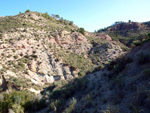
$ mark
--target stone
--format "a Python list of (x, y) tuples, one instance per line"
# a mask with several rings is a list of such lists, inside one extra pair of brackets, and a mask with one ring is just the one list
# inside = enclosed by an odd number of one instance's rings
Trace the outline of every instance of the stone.
[(57, 75), (62, 76), (63, 76), (63, 72), (61, 68), (59, 67), (57, 67), (56, 71)]
[(36, 72), (36, 62), (34, 60), (29, 64), (29, 68), (32, 72)]
[(71, 74), (70, 69), (68, 66), (64, 66), (66, 67), (63, 67), (64, 73), (65, 75), (70, 74)]
[(53, 83), (54, 81), (54, 77), (52, 76), (45, 75), (44, 78), (44, 82), (49, 83)]
[(8, 109), (8, 113), (15, 113), (12, 109)]
[(41, 81), (42, 81), (42, 77), (41, 77), (34, 72), (33, 72), (29, 70), (27, 72), (29, 77), (32, 82), (32, 83), (40, 85), (44, 85), (43, 84)]
[(40, 62), (42, 63), (38, 65), (38, 67), (37, 72), (44, 75), (49, 74), (50, 74), (51, 70), (52, 70), (51, 65), (44, 61), (42, 62)]
[(71, 75), (67, 75), (65, 76), (66, 80), (74, 79), (73, 78), (73, 76)]
[(0, 71), (3, 67), (2, 64), (1, 66), (0, 64)]

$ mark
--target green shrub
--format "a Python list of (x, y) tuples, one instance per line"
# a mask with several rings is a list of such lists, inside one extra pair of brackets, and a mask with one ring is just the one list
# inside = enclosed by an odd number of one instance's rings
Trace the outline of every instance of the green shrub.
[(31, 93), (24, 91), (12, 91), (11, 93), (7, 94), (8, 93), (3, 94), (4, 98), (0, 103), (0, 112), (5, 112), (3, 113), (8, 112), (6, 111), (10, 108), (11, 108), (15, 107), (12, 105), (17, 104), (19, 104), (22, 108), (29, 109), (32, 104), (32, 102), (31, 102), (33, 99), (34, 95)]
[(73, 21), (69, 21), (69, 25), (73, 25)]
[(29, 10), (28, 8), (25, 12), (26, 13), (31, 11)]
[(80, 28), (78, 31), (82, 34), (85, 35), (85, 31), (84, 28)]
[(64, 89), (63, 87), (62, 96), (65, 100), (66, 99), (70, 98), (75, 92), (75, 86), (71, 83), (70, 83), (66, 85)]
[(49, 106), (48, 109), (52, 111), (52, 110), (56, 112), (62, 105), (63, 101), (64, 100), (57, 99), (53, 101), (52, 101)]
[(62, 113), (71, 113), (75, 110), (75, 106), (77, 102), (78, 101), (74, 98), (72, 98), (72, 99), (69, 103), (69, 107), (65, 109), (66, 110)]
[(12, 106), (12, 110), (16, 113), (24, 113), (24, 111), (22, 107), (18, 104), (13, 104)]
[(81, 77), (86, 75), (85, 71), (81, 71), (77, 74), (80, 76), (81, 76)]
[(19, 91), (13, 90), (13, 91), (9, 93), (5, 93), (3, 94), (3, 98), (0, 102), (0, 112), (5, 113), (9, 110), (8, 109), (12, 108), (14, 111), (15, 113), (19, 112), (17, 113), (21, 113), (24, 111), (22, 110), (28, 111), (32, 111), (36, 110), (34, 106), (36, 105), (37, 106), (36, 108), (38, 109), (44, 106), (46, 104), (42, 102), (44, 101), (41, 100), (37, 102), (36, 100), (35, 102), (35, 95), (33, 93), (26, 91)]
[(141, 46), (143, 44), (142, 41), (138, 40), (134, 40), (136, 41), (133, 41), (133, 44), (136, 46)]
[(42, 14), (43, 17), (47, 19), (53, 20), (53, 19), (48, 13), (47, 11), (45, 14)]

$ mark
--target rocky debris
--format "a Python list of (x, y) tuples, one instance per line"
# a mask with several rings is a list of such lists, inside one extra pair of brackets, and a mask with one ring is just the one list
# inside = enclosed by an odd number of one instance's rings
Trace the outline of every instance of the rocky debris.
[[(93, 46), (87, 37), (87, 32), (83, 35), (77, 31), (78, 27), (68, 26), (73, 30), (65, 29), (66, 25), (60, 23), (60, 24), (55, 23), (55, 20), (51, 21), (50, 19), (46, 19), (41, 13), (33, 12), (27, 12), (13, 17), (11, 18), (15, 19), (21, 19), (21, 27), (16, 25), (15, 30), (14, 28), (9, 31), (9, 30), (2, 34), (2, 38), (6, 40), (1, 40), (0, 45), (0, 55), (1, 53), (0, 60), (1, 64), (4, 64), (0, 68), (0, 70), (3, 70), (4, 76), (8, 78), (19, 78), (18, 76), (20, 75), (25, 78), (30, 82), (32, 82), (28, 84), (33, 84), (41, 87), (45, 84), (49, 84), (55, 81), (60, 80), (67, 80), (72, 79), (78, 77), (78, 73), (81, 69), (74, 70), (71, 68), (74, 61), (67, 59), (65, 61), (65, 57), (70, 54), (73, 54), (74, 57), (84, 62), (83, 59), (86, 58), (88, 62), (92, 62), (88, 55), (89, 51), (98, 49), (100, 51), (99, 53), (100, 57), (102, 54), (104, 58), (108, 57), (113, 58), (120, 54), (117, 49), (121, 48), (115, 48), (115, 45), (109, 47), (103, 46), (97, 48), (93, 48)], [(98, 36), (92, 35), (94, 34), (90, 32), (88, 36), (92, 36), (96, 38), (101, 39), (108, 41), (111, 41), (111, 39), (108, 35), (104, 34), (98, 34)], [(66, 65), (63, 64), (70, 64)]]

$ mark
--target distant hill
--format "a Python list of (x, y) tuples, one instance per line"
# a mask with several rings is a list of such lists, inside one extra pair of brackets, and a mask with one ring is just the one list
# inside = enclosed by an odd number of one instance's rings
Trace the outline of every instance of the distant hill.
[(119, 41), (125, 45), (131, 48), (142, 44), (147, 40), (149, 40), (150, 33), (150, 29), (149, 22), (137, 23), (139, 22), (115, 22), (115, 24), (104, 29), (101, 29), (97, 31), (99, 33), (104, 32), (110, 36), (111, 36), (112, 40)]

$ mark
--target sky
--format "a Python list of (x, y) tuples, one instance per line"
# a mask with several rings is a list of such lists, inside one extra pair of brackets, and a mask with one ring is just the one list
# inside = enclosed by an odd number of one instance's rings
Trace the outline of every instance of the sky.
[(19, 12), (24, 12), (28, 9), (32, 11), (42, 12), (43, 13), (47, 12), (51, 15), (52, 14), (57, 14), (66, 19), (74, 22), (78, 27), (82, 27), (86, 30), (90, 32), (94, 32), (94, 31), (111, 25), (117, 21), (122, 21), (126, 22), (129, 20), (133, 21), (140, 22), (150, 21), (150, 0), (0, 0), (0, 16), (7, 16), (19, 14)]

